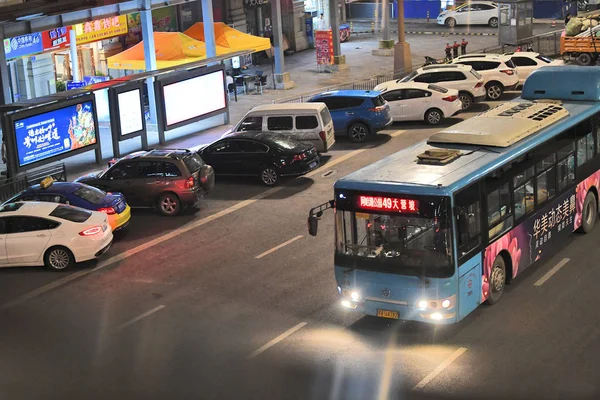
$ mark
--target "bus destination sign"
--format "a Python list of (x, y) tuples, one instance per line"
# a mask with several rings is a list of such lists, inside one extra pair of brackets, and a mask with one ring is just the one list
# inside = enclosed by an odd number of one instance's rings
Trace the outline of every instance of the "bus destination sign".
[(395, 211), (403, 213), (418, 213), (419, 209), (419, 201), (411, 199), (389, 197), (373, 196), (365, 196), (361, 195), (358, 199), (358, 204), (361, 209), (381, 211)]

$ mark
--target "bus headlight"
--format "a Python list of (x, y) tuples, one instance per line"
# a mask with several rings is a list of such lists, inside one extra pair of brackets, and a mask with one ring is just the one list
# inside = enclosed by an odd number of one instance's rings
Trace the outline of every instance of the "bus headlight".
[(358, 301), (360, 298), (360, 296), (358, 292), (352, 292), (350, 298), (354, 301)]
[(429, 303), (425, 300), (420, 300), (417, 305), (418, 305), (418, 308), (422, 309), (426, 309), (428, 304)]
[(449, 299), (446, 299), (442, 301), (442, 307), (446, 309), (449, 308), (450, 304), (451, 304)]
[(358, 305), (351, 302), (348, 300), (343, 300), (341, 303), (343, 307), (351, 309), (356, 309)]
[(441, 320), (443, 317), (441, 313), (436, 313), (438, 312), (431, 314), (430, 318), (433, 320)]

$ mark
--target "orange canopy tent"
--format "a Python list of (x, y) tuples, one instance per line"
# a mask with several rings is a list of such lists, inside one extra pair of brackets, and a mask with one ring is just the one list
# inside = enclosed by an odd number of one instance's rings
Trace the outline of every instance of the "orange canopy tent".
[[(270, 39), (244, 33), (230, 27), (222, 22), (215, 22), (214, 27), (215, 41), (218, 48), (220, 46), (229, 49), (230, 52), (246, 50), (252, 50), (256, 52), (271, 49)], [(184, 32), (187, 35), (195, 39), (203, 42), (205, 41), (204, 32), (204, 27), (203, 22), (197, 22)]]
[[(206, 59), (206, 48), (205, 43), (194, 39), (180, 32), (154, 32), (155, 51), (158, 69), (167, 68), (183, 64)], [(107, 62), (109, 69), (135, 70), (145, 70), (144, 45), (142, 41), (134, 46), (114, 56), (108, 57)], [(216, 48), (217, 55), (223, 55), (233, 51), (224, 47), (217, 45)]]

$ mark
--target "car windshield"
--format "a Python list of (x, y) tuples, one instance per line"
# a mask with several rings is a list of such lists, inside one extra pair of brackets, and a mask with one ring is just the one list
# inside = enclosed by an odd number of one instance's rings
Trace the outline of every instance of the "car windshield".
[(91, 217), (92, 213), (86, 210), (66, 205), (58, 205), (50, 215), (51, 216), (73, 222), (78, 223), (82, 223), (87, 221)]
[(396, 81), (399, 83), (408, 82), (415, 78), (418, 74), (418, 72), (416, 71), (414, 71), (412, 72), (400, 80)]
[(436, 92), (442, 93), (444, 94), (448, 92), (448, 89), (436, 85), (430, 84), (429, 83), (428, 88), (429, 90), (438, 91)]
[(205, 165), (204, 160), (196, 153), (192, 152), (189, 156), (184, 157), (184, 162), (188, 168), (191, 174), (197, 171), (201, 168), (201, 167)]
[(400, 274), (435, 277), (450, 277), (454, 271), (453, 267), (450, 214), (447, 200), (427, 202), (430, 211), (426, 214), (412, 214), (401, 215), (384, 212), (363, 212), (336, 210), (336, 264), (359, 269), (378, 270)]
[(94, 187), (85, 185), (80, 187), (72, 193), (74, 195), (92, 204), (97, 205), (101, 204), (104, 200), (106, 196), (106, 192), (103, 191)]
[(538, 55), (537, 57), (536, 55), (536, 58), (547, 63), (551, 63), (553, 61), (547, 57), (546, 57), (542, 55)]

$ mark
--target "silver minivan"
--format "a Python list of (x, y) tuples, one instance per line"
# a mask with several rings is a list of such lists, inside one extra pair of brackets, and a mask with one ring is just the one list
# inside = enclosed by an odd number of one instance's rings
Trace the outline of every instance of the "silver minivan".
[(314, 145), (317, 151), (321, 153), (327, 152), (335, 143), (334, 128), (329, 110), (324, 103), (291, 103), (287, 104), (269, 104), (257, 106), (250, 110), (232, 130), (223, 136), (230, 136), (238, 132), (253, 131), (273, 132), (289, 136), (301, 142)]

